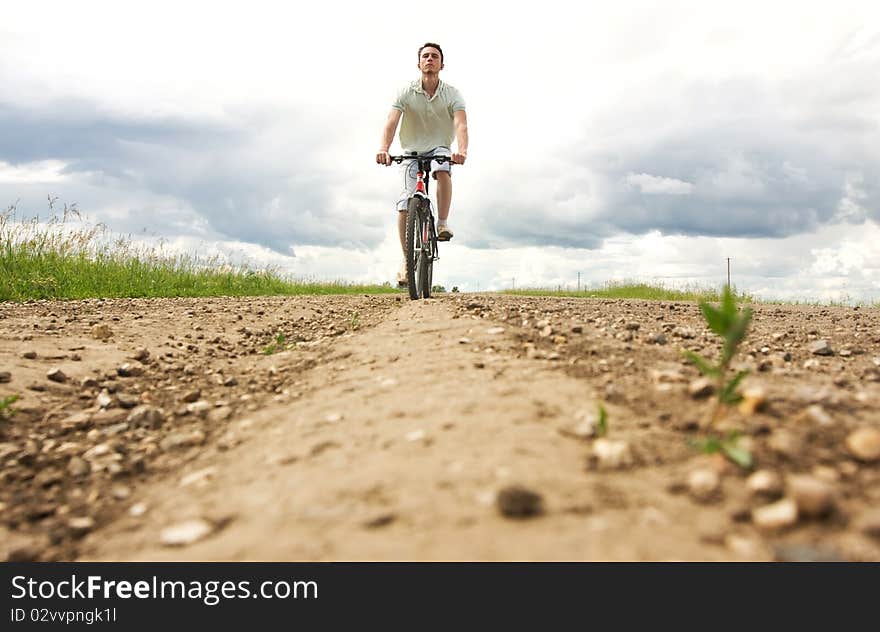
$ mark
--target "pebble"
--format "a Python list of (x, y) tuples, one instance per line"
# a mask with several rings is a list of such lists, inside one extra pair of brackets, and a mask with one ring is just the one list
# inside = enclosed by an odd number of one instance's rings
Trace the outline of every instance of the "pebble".
[(774, 503), (757, 508), (752, 510), (752, 519), (754, 523), (758, 528), (768, 530), (777, 530), (792, 526), (797, 522), (798, 516), (798, 512), (797, 503), (792, 498), (785, 498)]
[(577, 439), (589, 439), (595, 435), (598, 422), (598, 412), (590, 408), (579, 411), (574, 417), (574, 419), (561, 425), (558, 429), (559, 434)]
[(801, 452), (801, 442), (790, 432), (784, 429), (774, 431), (768, 440), (768, 447), (773, 451), (781, 456), (789, 458), (794, 458)]
[(93, 518), (89, 517), (74, 517), (67, 520), (67, 525), (71, 532), (76, 536), (83, 536), (94, 528), (95, 522)]
[(463, 337), (458, 340), (459, 344), (471, 344), (472, 340), (470, 338), (466, 337)]
[(739, 404), (738, 409), (742, 415), (749, 416), (760, 410), (764, 407), (767, 398), (765, 389), (759, 385), (752, 385), (742, 390), (742, 399)]
[(724, 543), (727, 549), (738, 558), (745, 561), (767, 561), (770, 557), (770, 552), (759, 540), (750, 538), (735, 534), (730, 534), (725, 537)]
[(61, 370), (57, 368), (53, 368), (47, 372), (46, 377), (51, 381), (59, 383), (63, 383), (67, 381), (67, 376)]
[(832, 418), (821, 405), (815, 404), (805, 408), (805, 416), (811, 421), (821, 426), (830, 426), (834, 423)]
[(59, 425), (65, 431), (86, 429), (90, 426), (92, 422), (90, 413), (86, 411), (81, 411), (70, 416), (60, 421)]
[(713, 382), (707, 378), (700, 378), (689, 383), (688, 391), (691, 397), (698, 399), (706, 398), (713, 394), (715, 387)]
[(37, 354), (34, 350), (30, 350), (22, 352), (21, 357), (25, 359), (35, 359), (37, 358)]
[(335, 423), (341, 421), (343, 417), (342, 413), (336, 412), (331, 412), (324, 415), (324, 421), (330, 423)]
[(503, 333), (505, 331), (504, 327), (493, 327), (486, 330), (486, 333), (490, 335), (495, 335)]
[(700, 502), (706, 502), (716, 497), (720, 489), (720, 478), (715, 470), (707, 468), (699, 468), (691, 471), (688, 475), (687, 483), (689, 492), (694, 499)]
[(201, 416), (205, 415), (214, 408), (212, 404), (205, 400), (198, 400), (198, 401), (191, 403), (186, 406), (186, 409), (188, 413), (197, 415)]
[(799, 514), (815, 518), (821, 517), (830, 512), (834, 505), (834, 487), (816, 478), (806, 475), (793, 475), (788, 478), (788, 487), (790, 494), (796, 502)]
[(830, 356), (834, 354), (833, 350), (827, 340), (821, 339), (823, 340), (818, 340), (812, 343), (809, 348), (810, 352), (815, 355), (826, 356)]
[(872, 462), (880, 460), (880, 431), (873, 428), (861, 428), (849, 434), (846, 439), (846, 446), (850, 453), (858, 459), (865, 462)]
[(100, 324), (92, 327), (91, 333), (94, 338), (101, 340), (106, 340), (112, 337), (113, 333), (109, 326)]
[(408, 433), (406, 436), (406, 440), (410, 442), (416, 442), (425, 439), (426, 435), (424, 430), (419, 429)]
[(598, 467), (602, 469), (617, 469), (629, 466), (633, 464), (633, 459), (629, 444), (625, 441), (600, 438), (595, 441), (593, 445), (593, 456), (596, 458)]
[(396, 515), (392, 512), (383, 512), (363, 522), (363, 527), (370, 529), (375, 529), (390, 525), (392, 523), (396, 520)]
[(11, 372), (7, 371), (0, 371), (0, 383), (7, 383), (11, 381)]
[(519, 485), (510, 485), (500, 490), (496, 497), (496, 505), (499, 512), (504, 516), (510, 518), (529, 518), (543, 514), (543, 498), (539, 493)]
[(782, 477), (774, 471), (768, 470), (758, 470), (749, 476), (746, 481), (746, 486), (750, 493), (757, 496), (764, 496), (770, 498), (777, 498), (783, 494), (784, 488)]
[(113, 403), (113, 399), (110, 395), (106, 389), (105, 389), (97, 396), (96, 401), (97, 405), (101, 408), (106, 408), (110, 407)]
[(185, 546), (196, 542), (208, 536), (214, 529), (213, 525), (204, 519), (191, 519), (167, 527), (160, 532), (160, 543), (165, 546), (173, 547), (178, 546)]
[(191, 432), (184, 432), (172, 433), (161, 440), (159, 445), (162, 450), (168, 450), (183, 446), (195, 446), (203, 444), (206, 438), (204, 433), (200, 430), (195, 430)]
[(137, 377), (142, 375), (144, 371), (140, 366), (129, 364), (131, 363), (124, 363), (116, 369), (117, 374), (121, 377)]
[(135, 427), (159, 428), (163, 423), (165, 418), (164, 411), (160, 408), (150, 405), (144, 405), (136, 406), (128, 415), (126, 421)]
[(87, 475), (90, 471), (91, 467), (87, 461), (82, 458), (77, 456), (73, 456), (68, 463), (67, 468), (68, 474), (74, 477), (79, 477)]
[(880, 538), (880, 509), (870, 509), (856, 519), (856, 525), (859, 530), (866, 535), (877, 538)]
[(201, 396), (201, 390), (195, 390), (185, 393), (181, 400), (186, 403), (192, 403), (198, 401)]
[(213, 423), (219, 423), (228, 420), (232, 416), (233, 412), (232, 408), (225, 406), (221, 406), (208, 412), (207, 417), (208, 420)]
[(238, 382), (236, 378), (232, 376), (226, 378), (223, 382), (223, 386), (228, 387), (230, 387), (238, 385)]
[(145, 348), (141, 347), (136, 349), (135, 353), (131, 357), (135, 360), (141, 362), (147, 361), (150, 357), (150, 352)]
[(143, 502), (139, 502), (131, 506), (129, 510), (129, 515), (133, 517), (139, 517), (146, 513), (147, 509), (147, 505)]

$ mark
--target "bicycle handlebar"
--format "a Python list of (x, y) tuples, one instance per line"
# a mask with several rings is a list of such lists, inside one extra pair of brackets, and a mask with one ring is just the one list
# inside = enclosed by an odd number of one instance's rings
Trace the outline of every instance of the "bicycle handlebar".
[(412, 155), (390, 156), (391, 161), (400, 164), (405, 160), (428, 160), (428, 159), (436, 161), (440, 164), (442, 164), (448, 161), (451, 162), (452, 160), (451, 156), (439, 155), (436, 156), (428, 154), (421, 154), (417, 155)]

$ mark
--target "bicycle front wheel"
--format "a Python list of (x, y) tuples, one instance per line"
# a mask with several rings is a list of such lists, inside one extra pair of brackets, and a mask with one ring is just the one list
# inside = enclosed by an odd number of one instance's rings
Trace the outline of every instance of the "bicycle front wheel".
[(406, 223), (406, 254), (407, 284), (410, 298), (415, 301), (421, 297), (422, 281), (423, 281), (420, 266), (422, 251), (422, 239), (421, 200), (417, 197), (412, 197), (408, 200)]

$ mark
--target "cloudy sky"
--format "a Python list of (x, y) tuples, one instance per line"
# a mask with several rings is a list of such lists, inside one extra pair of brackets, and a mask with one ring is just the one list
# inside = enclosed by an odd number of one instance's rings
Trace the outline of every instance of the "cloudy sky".
[(417, 76), (416, 51), (424, 41), (440, 41), (447, 59), (441, 78), (460, 89), (467, 102), (470, 136), (468, 165), (454, 168), (453, 241), (442, 246), (434, 281), (466, 291), (532, 286), (596, 285), (612, 280), (641, 280), (673, 286), (719, 286), (726, 278), (727, 257), (736, 287), (765, 298), (880, 301), (880, 10), (872, 2), (609, 2), (473, 3), (453, 1), (429, 7), (352, 2), (310, 3), (307, 8), (280, 2), (31, 2), (0, 6), (0, 207), (18, 201), (19, 215), (46, 214), (50, 194), (124, 235), (161, 237), (174, 247), (205, 254), (217, 252), (277, 267), (299, 277), (381, 283), (392, 280), (400, 259), (393, 205), (400, 188), (398, 172), (374, 164), (379, 137), (395, 91)]

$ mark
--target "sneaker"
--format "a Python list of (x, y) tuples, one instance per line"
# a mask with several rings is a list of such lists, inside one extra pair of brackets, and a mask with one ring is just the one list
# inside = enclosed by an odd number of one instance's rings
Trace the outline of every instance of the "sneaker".
[(438, 241), (448, 241), (452, 238), (454, 234), (447, 224), (438, 224), (438, 233), (437, 237)]
[(407, 287), (407, 275), (406, 262), (404, 261), (401, 266), (400, 270), (397, 274), (397, 283), (399, 287)]

